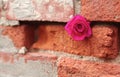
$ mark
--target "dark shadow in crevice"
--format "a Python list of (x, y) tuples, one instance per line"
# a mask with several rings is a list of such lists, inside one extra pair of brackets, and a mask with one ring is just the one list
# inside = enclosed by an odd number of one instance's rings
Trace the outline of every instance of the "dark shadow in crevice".
[(100, 26), (104, 25), (108, 24), (106, 25), (111, 25), (119, 27), (120, 26), (120, 22), (110, 22), (98, 21), (92, 21), (91, 24), (91, 26), (96, 25), (102, 25)]
[[(56, 26), (58, 25), (59, 26), (59, 25), (62, 25), (65, 26), (66, 23), (63, 23), (63, 22), (48, 22), (48, 21), (20, 21), (20, 27), (21, 25), (24, 25), (24, 26), (30, 26), (26, 28), (25, 29), (26, 32), (25, 32), (26, 39), (25, 39), (27, 43), (24, 44), (27, 46), (27, 44), (29, 44), (28, 40), (32, 41), (32, 42), (30, 46), (28, 46), (29, 49), (35, 42), (37, 42), (38, 39), (39, 39), (39, 34), (37, 34), (39, 29), (39, 26), (43, 26), (43, 25), (46, 26), (46, 25), (56, 25)], [(32, 28), (32, 30), (27, 29), (27, 28)], [(27, 30), (29, 30), (28, 32)], [(32, 31), (32, 32), (29, 31)], [(30, 36), (31, 33), (31, 36)], [(29, 33), (28, 33), (29, 32)], [(43, 32), (44, 33), (44, 32)], [(29, 35), (28, 34), (29, 34)], [(34, 35), (34, 36), (33, 35)]]

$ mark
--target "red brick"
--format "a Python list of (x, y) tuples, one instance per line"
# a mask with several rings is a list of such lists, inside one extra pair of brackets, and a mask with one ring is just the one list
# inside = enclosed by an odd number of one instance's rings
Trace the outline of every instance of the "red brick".
[(57, 60), (57, 56), (50, 54), (38, 52), (29, 52), (31, 53), (26, 53), (28, 54), (20, 56), (20, 57), (24, 57), (24, 58), (26, 62), (29, 60), (37, 61), (41, 60), (42, 61), (47, 60), (55, 62)]
[(39, 26), (37, 34), (38, 34), (38, 40), (35, 44), (34, 42), (33, 48), (39, 49), (52, 50), (59, 51), (63, 52), (62, 51), (74, 54), (81, 55), (94, 56), (98, 57), (111, 58), (115, 58), (117, 56), (118, 52), (118, 30), (115, 26), (109, 25), (94, 25), (92, 28), (93, 33), (91, 37), (82, 41), (75, 41), (69, 37), (67, 33), (64, 29), (64, 23), (63, 25), (61, 24), (53, 24), (51, 25), (41, 25)]
[(3, 52), (0, 52), (0, 60), (2, 60), (4, 62), (9, 62), (14, 63), (15, 61), (19, 61), (19, 59), (23, 58), (25, 62), (30, 61), (30, 60), (33, 61), (47, 61), (56, 62), (57, 58), (57, 56), (52, 54), (45, 53), (39, 52), (29, 52), (24, 55), (20, 54), (16, 54)]
[(88, 20), (93, 21), (111, 21), (120, 22), (120, 10), (119, 12), (120, 8), (120, 0), (81, 0), (81, 7), (82, 5), (81, 10), (81, 14), (87, 18)]
[(0, 1), (0, 19), (1, 17), (1, 13), (3, 5), (2, 6), (2, 1)]
[(120, 26), (118, 26), (118, 37), (119, 41), (117, 42), (119, 43), (118, 46), (119, 44), (118, 48), (120, 48)]
[(120, 65), (107, 63), (102, 63), (92, 62), (79, 60), (75, 60), (70, 58), (66, 58), (64, 57), (62, 58), (61, 58), (58, 64), (58, 77), (120, 77)]
[(0, 59), (5, 62), (9, 62), (13, 63), (14, 61), (14, 54), (10, 53), (0, 52)]
[(7, 17), (8, 19), (19, 20), (34, 20), (32, 21), (36, 20), (39, 21), (37, 20), (48, 21), (54, 21), (65, 22), (67, 21), (73, 16), (74, 12), (73, 5), (73, 1), (71, 0), (28, 0), (24, 1), (16, 0), (14, 1), (9, 1), (9, 3), (7, 11)]
[[(46, 53), (32, 52), (30, 54), (30, 52), (24, 55), (14, 54), (15, 55), (8, 53), (4, 53), (0, 52), (0, 77), (21, 77), (19, 76), (26, 77), (57, 77), (57, 63), (56, 65), (57, 57), (54, 55)], [(8, 61), (11, 61), (12, 59), (12, 63)]]
[(1, 17), (1, 8), (0, 10), (0, 19)]
[(91, 52), (95, 55), (93, 56), (99, 56), (111, 58), (115, 58), (118, 54), (118, 28), (113, 25), (101, 24), (102, 25), (98, 24), (96, 25), (92, 28), (93, 34), (92, 38), (90, 39), (91, 41), (91, 50), (94, 52)]
[(21, 25), (17, 26), (13, 26), (15, 27), (7, 26), (8, 27), (1, 26), (0, 28), (4, 29), (3, 30), (2, 33), (5, 37), (6, 36), (10, 37), (12, 41), (13, 41), (15, 46), (18, 48), (20, 48), (24, 46), (28, 48), (30, 48), (34, 41), (34, 27), (29, 25), (30, 26), (26, 25)]

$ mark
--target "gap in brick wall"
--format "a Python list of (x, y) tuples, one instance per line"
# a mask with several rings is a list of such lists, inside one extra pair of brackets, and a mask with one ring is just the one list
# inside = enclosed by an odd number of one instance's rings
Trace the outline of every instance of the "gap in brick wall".
[[(40, 30), (38, 29), (41, 24), (42, 26), (45, 25), (64, 25), (67, 23), (59, 22), (55, 22), (41, 21), (42, 22), (38, 21), (20, 21), (20, 25), (24, 25), (33, 27), (34, 29), (33, 33), (34, 31), (34, 37), (31, 37), (34, 39), (34, 43), (33, 44), (37, 41), (39, 37), (38, 37), (37, 33), (36, 35), (37, 30)], [(91, 21), (91, 26), (98, 25), (96, 24), (103, 26), (101, 25), (105, 25), (108, 24), (112, 26), (113, 25), (119, 28), (117, 29), (119, 30), (118, 33), (119, 38), (118, 39), (120, 38), (120, 23), (116, 22), (107, 22), (97, 21), (93, 21), (92, 23)], [(120, 47), (120, 40), (119, 42), (119, 49)], [(32, 46), (32, 45), (31, 44), (31, 46)]]
[[(40, 23), (40, 22), (27, 21), (20, 21), (20, 25), (28, 26), (32, 28), (34, 30), (31, 30), (33, 34), (32, 33), (32, 37), (27, 37), (26, 40), (31, 39), (29, 38), (31, 38), (33, 42), (31, 43), (30, 47), (28, 47), (29, 49), (32, 45), (32, 43), (33, 45), (35, 41), (36, 43), (37, 38), (36, 34), (35, 34), (38, 27)], [(25, 33), (27, 34), (31, 33), (30, 31), (29, 33)], [(27, 30), (26, 32), (28, 32)], [(27, 39), (27, 38), (28, 38), (28, 39)]]
[(120, 24), (116, 27), (118, 27), (118, 39), (119, 51), (120, 53)]
[(120, 22), (110, 22), (98, 21), (94, 21), (90, 23), (92, 24), (90, 25), (94, 25), (99, 24), (99, 25), (108, 24), (113, 25), (119, 27), (120, 26)]
[[(44, 26), (49, 25), (57, 25), (55, 26), (60, 25), (65, 25), (65, 23), (61, 22), (54, 22), (42, 21), (43, 22), (37, 21), (20, 21), (20, 25), (23, 25), (32, 27), (34, 30), (32, 30), (34, 34), (34, 37), (28, 37), (34, 39), (32, 44), (33, 44), (38, 41), (39, 37), (38, 30), (39, 30), (39, 26), (43, 26), (44, 24)], [(27, 34), (27, 33), (26, 32), (26, 34)], [(43, 32), (43, 34), (44, 34), (44, 33)], [(32, 46), (32, 45), (31, 44), (31, 46)]]
[(67, 24), (64, 22), (57, 22), (51, 21), (53, 22), (47, 21), (19, 21), (21, 25), (22, 24), (26, 24), (30, 25), (39, 26), (41, 24)]

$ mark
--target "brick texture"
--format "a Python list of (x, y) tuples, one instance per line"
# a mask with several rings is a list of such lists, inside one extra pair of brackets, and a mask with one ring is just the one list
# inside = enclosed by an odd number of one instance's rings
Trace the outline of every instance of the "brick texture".
[(81, 7), (82, 5), (81, 10), (81, 14), (87, 18), (88, 20), (93, 21), (111, 21), (120, 22), (120, 11), (119, 13), (120, 7), (120, 0), (81, 0)]
[(14, 61), (14, 54), (10, 53), (2, 52), (0, 52), (0, 60), (6, 63), (8, 62), (13, 63)]
[(61, 58), (61, 59), (58, 64), (58, 77), (120, 77), (120, 65), (115, 64), (103, 63), (92, 62), (79, 60), (75, 60), (70, 58), (66, 58), (65, 57)]
[(56, 64), (57, 58), (55, 55), (42, 53), (38, 52), (39, 53), (34, 52), (25, 54), (26, 55), (20, 55), (16, 54), (12, 55), (14, 54), (0, 52), (0, 77), (57, 77), (57, 68)]
[[(120, 56), (119, 52), (120, 27), (118, 27), (120, 24), (120, 0), (0, 0), (0, 77), (120, 77)], [(89, 21), (91, 21), (92, 36), (82, 41), (76, 41), (71, 38), (67, 33), (64, 28), (65, 26), (65, 22), (69, 21), (75, 14), (79, 14), (85, 17)]]
[(9, 26), (5, 27), (1, 26), (0, 28), (3, 29), (2, 34), (4, 36), (8, 36), (13, 42), (15, 46), (15, 47), (20, 48), (24, 46), (28, 48), (30, 48), (31, 44), (32, 45), (34, 41), (34, 29), (36, 29), (32, 26), (24, 25), (21, 25), (12, 27)]
[(110, 25), (106, 24), (98, 24), (94, 25), (93, 29), (92, 27), (93, 34), (92, 38), (90, 40), (91, 44), (91, 48), (93, 52), (91, 53), (94, 53), (95, 56), (100, 56), (112, 58), (116, 57), (118, 54), (118, 49), (119, 51), (118, 44), (118, 28), (111, 24), (112, 25), (108, 24)]
[(37, 33), (39, 37), (38, 36), (38, 41), (35, 43), (34, 44), (32, 48), (41, 49), (49, 50), (62, 51), (74, 54), (80, 55), (84, 55), (100, 57), (109, 58), (115, 58), (117, 56), (118, 52), (118, 35), (117, 37), (118, 33), (118, 29), (115, 26), (102, 24), (103, 25), (97, 24), (99, 25), (95, 25), (92, 27), (92, 31), (93, 33), (91, 37), (86, 39), (82, 41), (75, 41), (69, 37), (67, 33), (64, 29), (64, 23), (63, 25), (61, 24), (54, 24), (48, 25), (44, 24), (39, 26), (38, 31)]
[(6, 11), (7, 13), (6, 8), (8, 5), (7, 1), (9, 0), (0, 0), (0, 25), (5, 26), (12, 26), (19, 25), (19, 21), (15, 20), (8, 20), (6, 17)]
[(52, 54), (45, 53), (37, 52), (31, 52), (29, 53), (25, 54), (27, 55), (21, 55), (19, 56), (24, 58), (26, 62), (30, 60), (34, 61), (38, 61), (41, 60), (42, 61), (47, 60), (52, 62), (56, 62), (57, 58), (57, 56)]
[(2, 6), (3, 4), (2, 5), (2, 0), (0, 0), (0, 19), (1, 17)]
[(65, 22), (67, 21), (73, 16), (74, 12), (73, 5), (73, 1), (71, 0), (27, 0), (23, 1), (17, 0), (12, 0), (11, 2), (11, 0), (7, 3), (9, 3), (7, 11), (7, 17), (8, 19), (21, 20), (35, 20), (50, 21)]

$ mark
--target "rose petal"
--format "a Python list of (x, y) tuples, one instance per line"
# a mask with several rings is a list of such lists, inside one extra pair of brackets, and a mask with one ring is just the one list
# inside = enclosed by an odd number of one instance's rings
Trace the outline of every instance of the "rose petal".
[[(92, 33), (90, 26), (90, 22), (89, 22), (83, 17), (79, 15), (77, 15), (73, 18), (66, 24), (65, 29), (71, 37), (75, 40), (84, 40), (86, 36), (87, 37), (90, 37)], [(78, 27), (81, 26), (81, 28)]]
[(79, 33), (83, 32), (85, 28), (82, 24), (81, 26), (81, 30), (79, 27), (78, 29), (78, 25), (76, 26), (75, 26), (73, 30), (76, 34)]
[(75, 40), (79, 41), (80, 40), (84, 40), (85, 39), (85, 35), (83, 35), (80, 37), (76, 35), (72, 35), (72, 38)]

